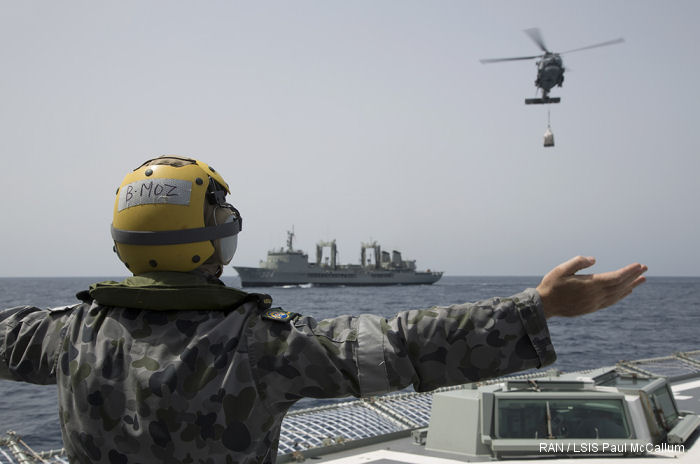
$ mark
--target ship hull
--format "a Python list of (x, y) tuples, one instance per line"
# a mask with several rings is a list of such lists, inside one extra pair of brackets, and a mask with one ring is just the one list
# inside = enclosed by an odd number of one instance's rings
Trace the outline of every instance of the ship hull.
[(428, 285), (437, 282), (442, 276), (442, 272), (416, 272), (377, 270), (360, 272), (340, 269), (330, 270), (311, 269), (306, 272), (302, 271), (287, 272), (263, 268), (233, 266), (241, 278), (241, 286), (246, 287), (279, 286), (292, 285), (302, 285), (309, 284), (321, 286), (377, 286), (400, 285)]

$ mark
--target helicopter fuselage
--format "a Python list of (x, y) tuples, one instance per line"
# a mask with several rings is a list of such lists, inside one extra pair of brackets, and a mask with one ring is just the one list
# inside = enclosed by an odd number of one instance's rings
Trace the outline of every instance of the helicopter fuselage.
[(563, 83), (565, 70), (561, 56), (562, 54), (574, 52), (611, 45), (623, 42), (624, 40), (620, 38), (578, 48), (559, 53), (550, 52), (545, 44), (539, 29), (537, 28), (531, 28), (524, 31), (539, 48), (544, 53), (540, 55), (485, 59), (479, 60), (483, 63), (491, 63), (537, 59), (536, 63), (537, 69), (537, 76), (535, 82), (535, 86), (542, 91), (542, 98), (529, 98), (525, 99), (525, 104), (539, 104), (560, 103), (560, 97), (549, 97), (549, 93), (552, 88), (556, 86), (561, 87)]
[(543, 96), (546, 97), (550, 90), (555, 86), (562, 86), (564, 79), (564, 70), (562, 58), (557, 54), (551, 53), (547, 53), (536, 63), (538, 70), (535, 85), (543, 91)]

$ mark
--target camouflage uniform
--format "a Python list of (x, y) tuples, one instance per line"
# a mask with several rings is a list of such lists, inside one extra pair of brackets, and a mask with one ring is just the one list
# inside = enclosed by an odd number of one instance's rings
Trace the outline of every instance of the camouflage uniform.
[[(64, 443), (71, 462), (92, 463), (194, 463), (275, 462), (280, 426), (285, 412), (299, 399), (373, 395), (413, 386), (418, 392), (492, 377), (552, 363), (555, 357), (538, 294), (532, 288), (509, 298), (402, 312), (390, 320), (374, 315), (346, 316), (320, 321), (290, 313), (271, 311), (267, 300), (193, 277), (169, 283), (160, 273), (137, 279), (126, 289), (113, 283), (78, 294), (85, 301), (75, 306), (45, 310), (27, 306), (0, 311), (0, 378), (58, 385), (59, 411)], [(145, 309), (155, 301), (167, 301), (177, 310)], [(200, 301), (196, 305), (187, 295), (195, 294)]]

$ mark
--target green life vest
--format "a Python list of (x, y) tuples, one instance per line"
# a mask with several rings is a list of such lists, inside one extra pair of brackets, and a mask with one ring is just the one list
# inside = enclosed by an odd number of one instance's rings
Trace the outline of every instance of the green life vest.
[(108, 281), (92, 284), (88, 290), (77, 294), (81, 300), (94, 300), (100, 305), (155, 310), (231, 310), (249, 301), (256, 301), (259, 307), (265, 309), (270, 307), (272, 300), (269, 295), (248, 293), (225, 285), (220, 282), (211, 282), (203, 275), (196, 273), (174, 272), (152, 272), (126, 278), (123, 282)]

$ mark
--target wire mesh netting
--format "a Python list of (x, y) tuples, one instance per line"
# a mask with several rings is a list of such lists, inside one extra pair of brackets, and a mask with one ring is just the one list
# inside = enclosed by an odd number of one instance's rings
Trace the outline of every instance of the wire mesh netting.
[(662, 376), (672, 380), (695, 374), (700, 372), (700, 367), (692, 363), (675, 356), (669, 356), (667, 357), (641, 360), (637, 361), (625, 361), (618, 364), (621, 366), (631, 368), (631, 370), (641, 370), (644, 372), (650, 373), (656, 376)]

